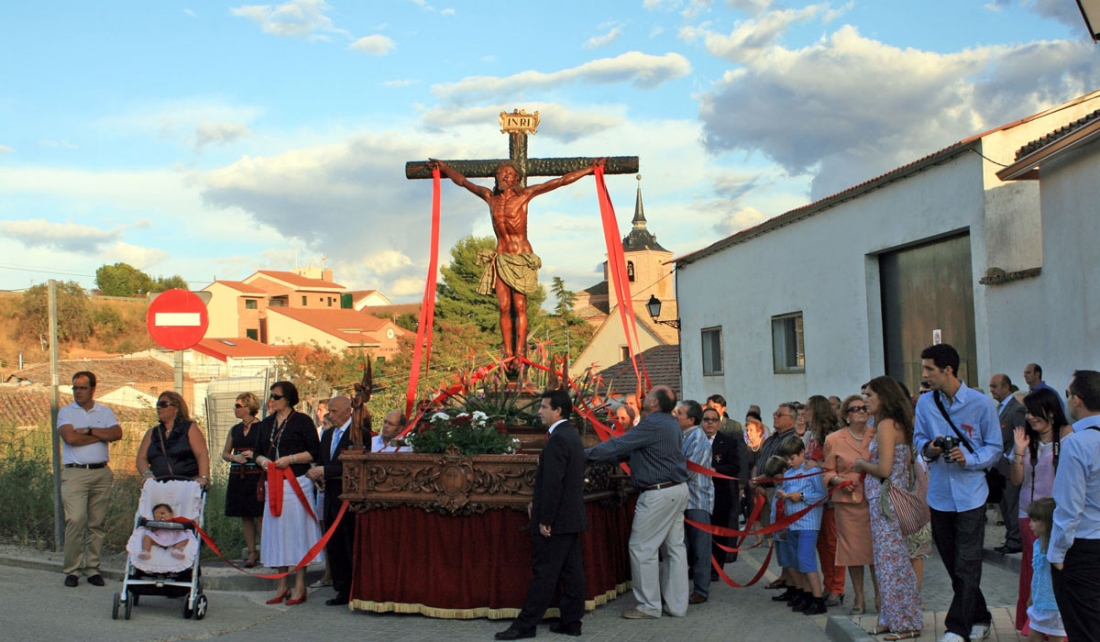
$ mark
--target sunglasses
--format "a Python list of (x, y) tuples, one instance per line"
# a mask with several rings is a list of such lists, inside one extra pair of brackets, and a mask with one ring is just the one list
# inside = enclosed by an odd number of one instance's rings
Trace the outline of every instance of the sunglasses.
[(868, 412), (868, 406), (850, 406), (848, 409), (848, 413), (864, 413)]
[(246, 406), (242, 404), (236, 402), (234, 406), (236, 410), (237, 409), (245, 408)]
[(270, 396), (271, 399), (276, 401), (284, 399), (285, 395), (271, 393)]
[(1076, 396), (1075, 393), (1067, 389), (1064, 394), (1066, 399), (1069, 400), (1072, 396)]
[(155, 404), (157, 408), (166, 408), (172, 406), (173, 406), (173, 404), (169, 402), (165, 401), (159, 401)]

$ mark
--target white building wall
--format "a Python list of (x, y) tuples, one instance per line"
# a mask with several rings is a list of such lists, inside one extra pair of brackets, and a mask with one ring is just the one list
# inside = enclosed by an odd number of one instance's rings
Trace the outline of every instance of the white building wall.
[(1040, 276), (994, 286), (979, 286), (987, 291), (991, 318), (998, 320), (990, 326), (993, 371), (1007, 373), (1016, 384), (1024, 388), (1022, 373), (1028, 363), (1037, 362), (1043, 367), (1045, 381), (1059, 391), (1065, 390), (1075, 369), (1100, 369), (1100, 246), (1097, 242), (1100, 237), (1100, 144), (1093, 143), (1042, 165), (1040, 182), (1043, 233), (1041, 242), (1043, 262)]
[[(733, 416), (740, 416), (752, 403), (768, 411), (784, 400), (805, 400), (810, 394), (843, 395), (857, 393), (861, 383), (884, 371), (877, 253), (970, 229), (975, 281), (984, 271), (982, 161), (976, 154), (966, 153), (917, 174), (684, 266), (677, 272), (677, 292), (681, 308), (684, 388), (686, 397), (702, 398), (715, 393), (725, 395)], [(772, 362), (771, 317), (798, 311), (803, 312), (806, 367), (802, 374), (774, 374)], [(700, 330), (715, 326), (723, 327), (723, 376), (702, 376)], [(984, 319), (984, 307), (975, 302), (976, 317)]]

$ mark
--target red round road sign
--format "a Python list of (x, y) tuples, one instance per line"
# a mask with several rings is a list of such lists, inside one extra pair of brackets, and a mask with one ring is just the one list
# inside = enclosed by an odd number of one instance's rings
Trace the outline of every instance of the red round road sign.
[(187, 290), (179, 289), (172, 289), (161, 293), (152, 301), (147, 313), (147, 329), (152, 339), (161, 346), (173, 350), (185, 350), (197, 344), (204, 336), (209, 324), (208, 312), (205, 304), (197, 295)]

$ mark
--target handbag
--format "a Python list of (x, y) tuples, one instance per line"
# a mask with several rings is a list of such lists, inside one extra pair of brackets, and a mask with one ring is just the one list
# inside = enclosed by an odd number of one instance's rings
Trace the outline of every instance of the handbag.
[(928, 486), (927, 473), (911, 459), (909, 474), (909, 489), (895, 485), (887, 478), (881, 481), (881, 493), (879, 499), (879, 509), (887, 519), (896, 516), (902, 536), (906, 537), (915, 533), (930, 521), (930, 509), (926, 499)]

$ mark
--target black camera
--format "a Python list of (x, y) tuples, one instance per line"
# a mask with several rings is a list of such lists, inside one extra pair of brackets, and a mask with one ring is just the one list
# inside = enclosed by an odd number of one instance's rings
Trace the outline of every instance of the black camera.
[[(944, 454), (949, 453), (959, 446), (961, 442), (956, 437), (948, 436), (939, 436), (932, 442), (934, 446), (940, 449)], [(953, 461), (948, 459), (947, 461)]]

